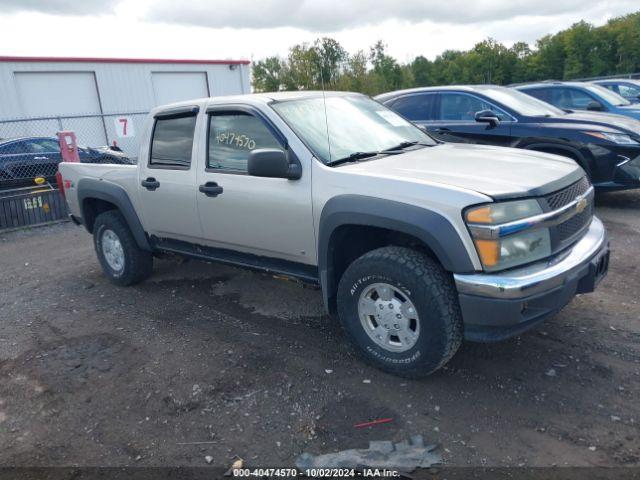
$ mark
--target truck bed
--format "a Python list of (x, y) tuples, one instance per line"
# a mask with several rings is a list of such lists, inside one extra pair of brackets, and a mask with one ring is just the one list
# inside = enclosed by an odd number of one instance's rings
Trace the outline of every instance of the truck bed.
[(97, 164), (75, 163), (63, 162), (59, 164), (59, 170), (62, 176), (63, 184), (69, 208), (71, 214), (77, 217), (82, 217), (81, 210), (78, 200), (77, 193), (78, 182), (82, 179), (92, 178), (120, 185), (130, 194), (132, 203), (137, 207), (138, 203), (137, 191), (136, 186), (138, 178), (138, 170), (136, 165)]

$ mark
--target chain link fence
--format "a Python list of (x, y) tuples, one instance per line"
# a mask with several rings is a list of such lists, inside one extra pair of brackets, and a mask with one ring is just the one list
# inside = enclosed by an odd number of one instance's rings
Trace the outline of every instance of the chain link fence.
[(62, 158), (56, 133), (60, 131), (73, 131), (77, 139), (80, 161), (86, 163), (132, 164), (137, 160), (139, 141), (148, 112), (135, 112), (118, 114), (82, 115), (30, 118), (0, 119), (0, 230), (10, 229), (62, 220), (67, 217), (66, 203), (57, 188), (55, 176)]
[(76, 134), (79, 150), (80, 161), (87, 163), (105, 163), (126, 164), (135, 163), (138, 152), (139, 140), (147, 113), (143, 112), (66, 116), (33, 118), (0, 119), (0, 190), (33, 185), (33, 178), (41, 176), (50, 181), (54, 179), (58, 166), (62, 159), (56, 135), (57, 131), (70, 130)]

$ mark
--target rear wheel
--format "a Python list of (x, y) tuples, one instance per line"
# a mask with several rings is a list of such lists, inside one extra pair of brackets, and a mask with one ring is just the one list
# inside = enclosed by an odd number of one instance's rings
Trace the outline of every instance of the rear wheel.
[(137, 283), (151, 276), (153, 265), (153, 258), (151, 253), (139, 248), (126, 222), (120, 213), (114, 209), (100, 214), (95, 220), (93, 232), (95, 250), (103, 271), (110, 281), (118, 285), (125, 286)]
[(456, 352), (462, 342), (462, 320), (453, 279), (437, 262), (425, 254), (413, 249), (401, 247), (385, 247), (367, 253), (353, 262), (344, 273), (338, 287), (338, 311), (341, 323), (358, 351), (368, 362), (381, 369), (401, 376), (414, 377), (426, 376), (443, 366)]

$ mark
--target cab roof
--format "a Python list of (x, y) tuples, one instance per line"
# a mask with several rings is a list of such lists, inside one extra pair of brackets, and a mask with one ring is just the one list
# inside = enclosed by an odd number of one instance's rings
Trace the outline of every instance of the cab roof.
[(502, 86), (491, 84), (478, 84), (476, 85), (450, 85), (442, 86), (420, 87), (395, 91), (384, 93), (374, 97), (377, 100), (383, 100), (407, 94), (416, 93), (435, 91), (459, 91), (478, 92), (482, 92), (482, 90), (507, 88)]
[(210, 97), (206, 97), (177, 102), (156, 107), (151, 112), (155, 114), (164, 111), (189, 107), (201, 106), (219, 103), (244, 103), (248, 104), (255, 103), (269, 103), (275, 101), (297, 100), (307, 98), (335, 97), (350, 96), (362, 96), (363, 94), (355, 92), (335, 91), (287, 91), (283, 92), (270, 92), (250, 94)]

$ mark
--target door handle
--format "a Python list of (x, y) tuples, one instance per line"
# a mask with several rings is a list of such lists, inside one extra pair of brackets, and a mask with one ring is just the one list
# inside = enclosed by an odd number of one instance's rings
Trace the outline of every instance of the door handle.
[(156, 180), (156, 179), (152, 177), (148, 177), (148, 178), (142, 181), (141, 185), (147, 189), (147, 190), (154, 191), (160, 186), (160, 182)]
[(203, 185), (199, 185), (199, 191), (203, 193), (209, 197), (215, 197), (223, 193), (223, 187), (219, 186), (216, 182), (207, 182)]
[(438, 127), (433, 130), (436, 133), (445, 133), (450, 132), (452, 131), (448, 128), (444, 127)]
[(34, 156), (36, 157), (32, 157), (36, 160), (46, 160), (49, 158), (45, 156)]

